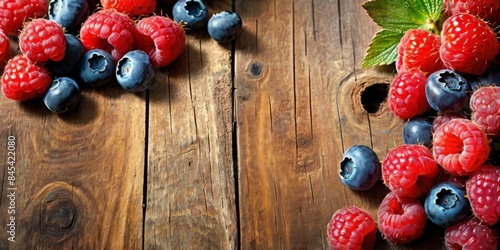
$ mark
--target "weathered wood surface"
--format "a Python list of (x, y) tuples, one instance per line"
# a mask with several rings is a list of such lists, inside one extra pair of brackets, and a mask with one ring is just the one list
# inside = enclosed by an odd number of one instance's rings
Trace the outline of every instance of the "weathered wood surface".
[[(0, 249), (327, 249), (326, 226), (334, 211), (346, 205), (358, 205), (376, 215), (378, 204), (387, 192), (381, 182), (370, 192), (355, 192), (343, 187), (337, 177), (338, 165), (344, 150), (357, 143), (372, 146), (382, 159), (390, 148), (402, 142), (400, 134), (403, 123), (390, 114), (383, 100), (393, 73), (393, 68), (361, 69), (361, 63), (370, 40), (378, 29), (361, 7), (363, 0), (315, 0), (233, 1), (206, 1), (212, 12), (227, 9), (235, 9), (244, 19), (244, 30), (235, 43), (222, 45), (213, 41), (204, 30), (190, 32), (184, 53), (171, 65), (158, 71), (156, 83), (149, 91), (141, 94), (127, 93), (114, 84), (98, 89), (84, 89), (82, 101), (75, 112), (59, 116), (46, 111), (40, 100), (18, 103), (0, 97), (0, 148), (2, 179), (0, 186)], [(430, 226), (422, 238), (406, 246), (392, 246), (378, 236), (376, 249), (442, 249), (442, 230)], [(15, 136), (15, 181), (11, 187), (9, 179), (9, 136)], [(8, 241), (11, 199), (10, 192), (15, 192), (15, 243)]]

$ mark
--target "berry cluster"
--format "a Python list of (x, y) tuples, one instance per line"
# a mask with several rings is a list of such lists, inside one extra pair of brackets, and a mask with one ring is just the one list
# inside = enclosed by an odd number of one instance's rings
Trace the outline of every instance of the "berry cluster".
[[(1, 79), (2, 93), (9, 99), (19, 101), (42, 98), (48, 109), (56, 113), (64, 113), (76, 108), (81, 96), (81, 87), (85, 86), (98, 87), (114, 81), (126, 90), (133, 92), (145, 91), (154, 83), (156, 70), (173, 62), (183, 51), (186, 41), (186, 28), (194, 29), (207, 26), (209, 35), (220, 43), (232, 41), (242, 29), (242, 23), (239, 15), (231, 11), (218, 12), (208, 19), (208, 9), (201, 0), (179, 0), (175, 5), (162, 5), (155, 0), (100, 0), (98, 8), (90, 8), (94, 3), (89, 0), (6, 0), (0, 2), (0, 65), (3, 70)], [(156, 14), (155, 10), (162, 12), (169, 6), (171, 8), (174, 18)], [(13, 54), (12, 50), (17, 44), (18, 50)]]
[[(384, 239), (395, 244), (406, 244), (422, 236), (428, 221), (443, 228), (444, 244), (450, 249), (497, 249), (498, 242), (495, 228), (500, 218), (500, 164), (498, 161), (500, 134), (500, 68), (497, 61), (500, 47), (495, 28), (499, 26), (500, 0), (444, 0), (442, 8), (442, 25), (434, 32), (422, 29), (408, 29), (398, 44), (395, 66), (397, 72), (390, 86), (387, 103), (391, 112), (405, 122), (402, 135), (404, 143), (389, 150), (380, 164), (368, 159), (377, 159), (374, 151), (365, 146), (355, 145), (346, 151), (340, 164), (339, 178), (347, 187), (357, 190), (368, 190), (376, 184), (372, 180), (382, 179), (389, 192), (380, 204), (377, 221), (367, 215), (363, 223), (353, 222), (344, 224), (334, 216), (328, 226), (328, 241), (332, 249), (362, 249), (345, 246), (373, 245), (371, 238), (362, 238), (379, 230)], [(354, 209), (350, 207), (340, 209), (335, 215), (346, 209), (354, 216), (360, 217), (367, 213), (360, 208)], [(350, 228), (356, 223), (373, 231), (355, 231)], [(332, 233), (344, 229), (343, 235)], [(367, 227), (375, 222), (379, 227)], [(346, 241), (344, 237), (350, 237), (351, 241)]]

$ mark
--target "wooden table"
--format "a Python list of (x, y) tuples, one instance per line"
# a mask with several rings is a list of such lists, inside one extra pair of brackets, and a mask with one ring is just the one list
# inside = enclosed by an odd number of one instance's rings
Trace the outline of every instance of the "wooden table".
[[(356, 143), (371, 146), (382, 160), (389, 149), (402, 143), (401, 132), (403, 122), (391, 115), (384, 100), (394, 71), (392, 67), (364, 69), (360, 66), (370, 40), (378, 29), (361, 6), (364, 0), (282, 0), (266, 1), (206, 1), (211, 11), (236, 9), (244, 21), (244, 30), (234, 43), (222, 45), (209, 38), (206, 30), (190, 32), (183, 54), (172, 64), (158, 71), (156, 84), (149, 91), (139, 94), (128, 93), (113, 83), (101, 88), (85, 88), (78, 109), (66, 115), (56, 115), (47, 111), (40, 100), (17, 103), (0, 97), (0, 149), (2, 172), (0, 207), (0, 249), (199, 249), (327, 249), (326, 226), (334, 211), (347, 205), (357, 205), (376, 215), (378, 205), (387, 192), (381, 180), (374, 189), (366, 192), (354, 192), (341, 185), (337, 174), (343, 151)], [(422, 238), (406, 246), (391, 246), (378, 235), (377, 249), (426, 249), (430, 246), (442, 247), (443, 230), (430, 226)], [(15, 243), (8, 242), (10, 216), (15, 216)], [(7, 159), (9, 152), (15, 152), (15, 173), (9, 173)], [(7, 214), (13, 204), (15, 215)]]

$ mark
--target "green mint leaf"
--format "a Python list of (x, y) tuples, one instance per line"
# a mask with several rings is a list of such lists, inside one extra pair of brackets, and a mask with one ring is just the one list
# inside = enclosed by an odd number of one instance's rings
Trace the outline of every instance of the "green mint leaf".
[(398, 31), (387, 30), (383, 29), (376, 33), (375, 37), (372, 39), (371, 43), (368, 48), (367, 53), (362, 64), (362, 67), (378, 66), (383, 65), (387, 65), (393, 63), (397, 58), (397, 47), (399, 43), (401, 38), (405, 34)]

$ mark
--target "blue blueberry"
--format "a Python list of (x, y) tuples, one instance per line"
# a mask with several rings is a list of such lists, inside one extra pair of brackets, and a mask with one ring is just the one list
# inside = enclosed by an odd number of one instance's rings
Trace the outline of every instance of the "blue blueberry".
[(419, 144), (428, 147), (432, 144), (432, 123), (428, 119), (421, 117), (413, 117), (407, 121), (403, 128), (403, 140), (405, 144)]
[(87, 0), (50, 0), (48, 8), (48, 14), (49, 20), (53, 20), (59, 24), (69, 32), (77, 32), (79, 29), (82, 23), (88, 14), (89, 9), (89, 5)]
[(377, 155), (371, 148), (363, 145), (354, 145), (344, 152), (342, 161), (340, 163), (340, 167), (339, 176), (342, 183), (349, 188), (356, 190), (363, 191), (371, 189), (377, 182), (380, 178), (381, 172), (381, 165)]
[(452, 70), (444, 69), (432, 73), (428, 78), (426, 82), (425, 90), (427, 101), (434, 110), (445, 113), (455, 113), (461, 111), (468, 106), (470, 86), (468, 82), (463, 76)]
[(236, 13), (231, 11), (221, 11), (223, 12), (216, 13), (212, 15), (208, 22), (207, 27), (209, 35), (215, 40), (220, 43), (226, 43), (231, 41), (235, 39), (242, 30), (242, 20), (240, 16)]
[(471, 89), (474, 91), (481, 87), (486, 86), (494, 86), (492, 85), (500, 86), (500, 66), (496, 65), (497, 64), (492, 64), (484, 73), (478, 76), (472, 76), (472, 79), (468, 80), (470, 81)]
[(134, 50), (125, 54), (118, 62), (116, 68), (116, 78), (118, 82), (125, 90), (133, 92), (140, 92), (148, 89), (154, 80), (155, 72), (155, 68), (152, 63), (149, 56), (144, 52), (140, 50)]
[(51, 85), (45, 93), (43, 97), (43, 101), (47, 108), (51, 111), (55, 113), (60, 114), (68, 112), (74, 109), (78, 104), (80, 100), (81, 94), (80, 89), (76, 81), (71, 78), (67, 77), (62, 77), (54, 79)]
[(52, 73), (58, 76), (67, 76), (71, 74), (78, 63), (80, 59), (85, 52), (83, 45), (79, 39), (74, 35), (66, 33), (65, 35), (66, 39), (66, 46), (65, 55), (63, 59), (57, 62), (51, 61), (47, 63), (47, 67), (49, 68)]
[(470, 205), (468, 200), (466, 197), (466, 192), (464, 188), (462, 188), (460, 184), (453, 182), (442, 182), (433, 187), (426, 198), (424, 204), (424, 208), (428, 217), (433, 223), (442, 227), (448, 227), (456, 224), (467, 218), (470, 214)]
[(111, 55), (105, 51), (100, 49), (94, 49), (88, 51), (84, 54), (80, 60), (79, 67), (79, 75), (82, 82), (87, 84), (91, 86), (101, 86), (106, 84), (114, 79), (115, 62)]
[(178, 0), (173, 7), (172, 13), (174, 21), (180, 23), (184, 23), (188, 27), (192, 29), (198, 29), (203, 27), (207, 23), (208, 9), (202, 0)]

